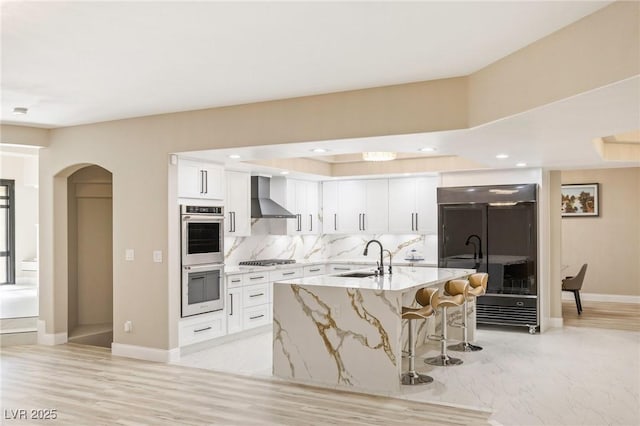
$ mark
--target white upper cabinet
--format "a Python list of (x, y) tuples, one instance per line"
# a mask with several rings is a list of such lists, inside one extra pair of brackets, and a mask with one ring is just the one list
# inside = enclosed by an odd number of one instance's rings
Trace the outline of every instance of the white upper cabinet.
[(251, 212), (250, 195), (250, 174), (245, 172), (225, 171), (226, 187), (226, 195), (225, 202), (226, 206), (225, 217), (225, 233), (229, 236), (249, 236), (251, 232), (251, 220), (250, 216)]
[(225, 194), (224, 171), (223, 167), (215, 164), (192, 160), (180, 158), (178, 164), (178, 197), (183, 198), (214, 199), (220, 200), (224, 199)]
[[(320, 232), (319, 209), (319, 190), (317, 182), (275, 177), (271, 181), (271, 193), (272, 199), (280, 204), (296, 216), (294, 219), (286, 219), (286, 234), (289, 235), (304, 235), (317, 234)], [(273, 233), (285, 233), (280, 231), (280, 227), (276, 223), (272, 223), (271, 229)]]
[(388, 231), (388, 179), (376, 179), (372, 180), (355, 180), (323, 182), (323, 228), (325, 233), (383, 233)]
[(434, 177), (421, 177), (415, 178), (389, 179), (389, 233), (416, 233), (433, 234), (437, 233), (437, 207), (436, 192), (438, 179)]

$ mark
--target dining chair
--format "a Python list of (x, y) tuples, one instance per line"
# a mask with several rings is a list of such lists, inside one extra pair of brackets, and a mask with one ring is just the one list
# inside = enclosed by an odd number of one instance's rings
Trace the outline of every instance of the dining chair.
[(573, 292), (575, 299), (577, 309), (579, 316), (582, 312), (582, 306), (580, 296), (580, 291), (582, 287), (587, 267), (586, 263), (582, 265), (582, 266), (576, 276), (571, 276), (565, 277), (562, 281), (562, 291), (568, 291)]

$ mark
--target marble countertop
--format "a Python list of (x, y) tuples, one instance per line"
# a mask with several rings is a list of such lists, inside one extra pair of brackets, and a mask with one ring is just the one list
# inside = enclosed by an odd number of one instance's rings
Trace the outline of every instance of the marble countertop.
[[(402, 266), (393, 268), (393, 274), (388, 274), (381, 276), (375, 276), (360, 278), (343, 277), (336, 274), (330, 275), (325, 275), (289, 280), (278, 281), (274, 284), (313, 286), (365, 289), (391, 291), (405, 291), (413, 288), (422, 287), (440, 284), (452, 279), (461, 278), (475, 272), (475, 270), (469, 269), (463, 269), (428, 267), (405, 267)], [(357, 271), (365, 272), (373, 270), (370, 268), (365, 268)]]
[[(251, 266), (231, 265), (225, 266), (225, 275), (231, 275), (244, 273), (263, 272), (291, 269), (301, 267), (326, 264), (353, 264), (367, 266), (375, 266), (377, 259), (357, 258), (351, 259), (328, 259), (312, 261), (307, 260), (297, 261), (293, 264), (288, 264), (268, 266)], [(438, 266), (434, 263), (423, 261), (411, 261), (401, 260), (399, 261), (393, 261), (392, 265), (395, 267), (407, 266), (424, 267), (433, 267)], [(388, 265), (385, 261), (385, 266)]]

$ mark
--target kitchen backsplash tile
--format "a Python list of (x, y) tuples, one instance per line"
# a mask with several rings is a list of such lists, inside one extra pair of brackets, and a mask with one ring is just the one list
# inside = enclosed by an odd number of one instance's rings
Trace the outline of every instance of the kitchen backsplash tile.
[(295, 236), (261, 234), (248, 237), (225, 237), (225, 262), (229, 265), (235, 265), (244, 260), (249, 260), (275, 258), (294, 259), (298, 261), (312, 261), (328, 259), (369, 259), (374, 261), (380, 257), (375, 247), (366, 258), (362, 254), (364, 247), (369, 239), (378, 239), (384, 247), (392, 252), (395, 260), (404, 260), (407, 254), (413, 249), (429, 263), (437, 263), (437, 235), (396, 235), (386, 234), (364, 235), (317, 235)]

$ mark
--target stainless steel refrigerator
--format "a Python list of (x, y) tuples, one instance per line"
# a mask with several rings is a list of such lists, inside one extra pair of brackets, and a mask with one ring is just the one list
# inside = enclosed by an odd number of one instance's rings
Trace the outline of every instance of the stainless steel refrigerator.
[(511, 326), (527, 326), (530, 333), (535, 333), (539, 326), (537, 270), (537, 184), (532, 184), (484, 186), (438, 188), (439, 231), (438, 235), (439, 267), (470, 268), (489, 273), (487, 293), (477, 299), (477, 323)]

